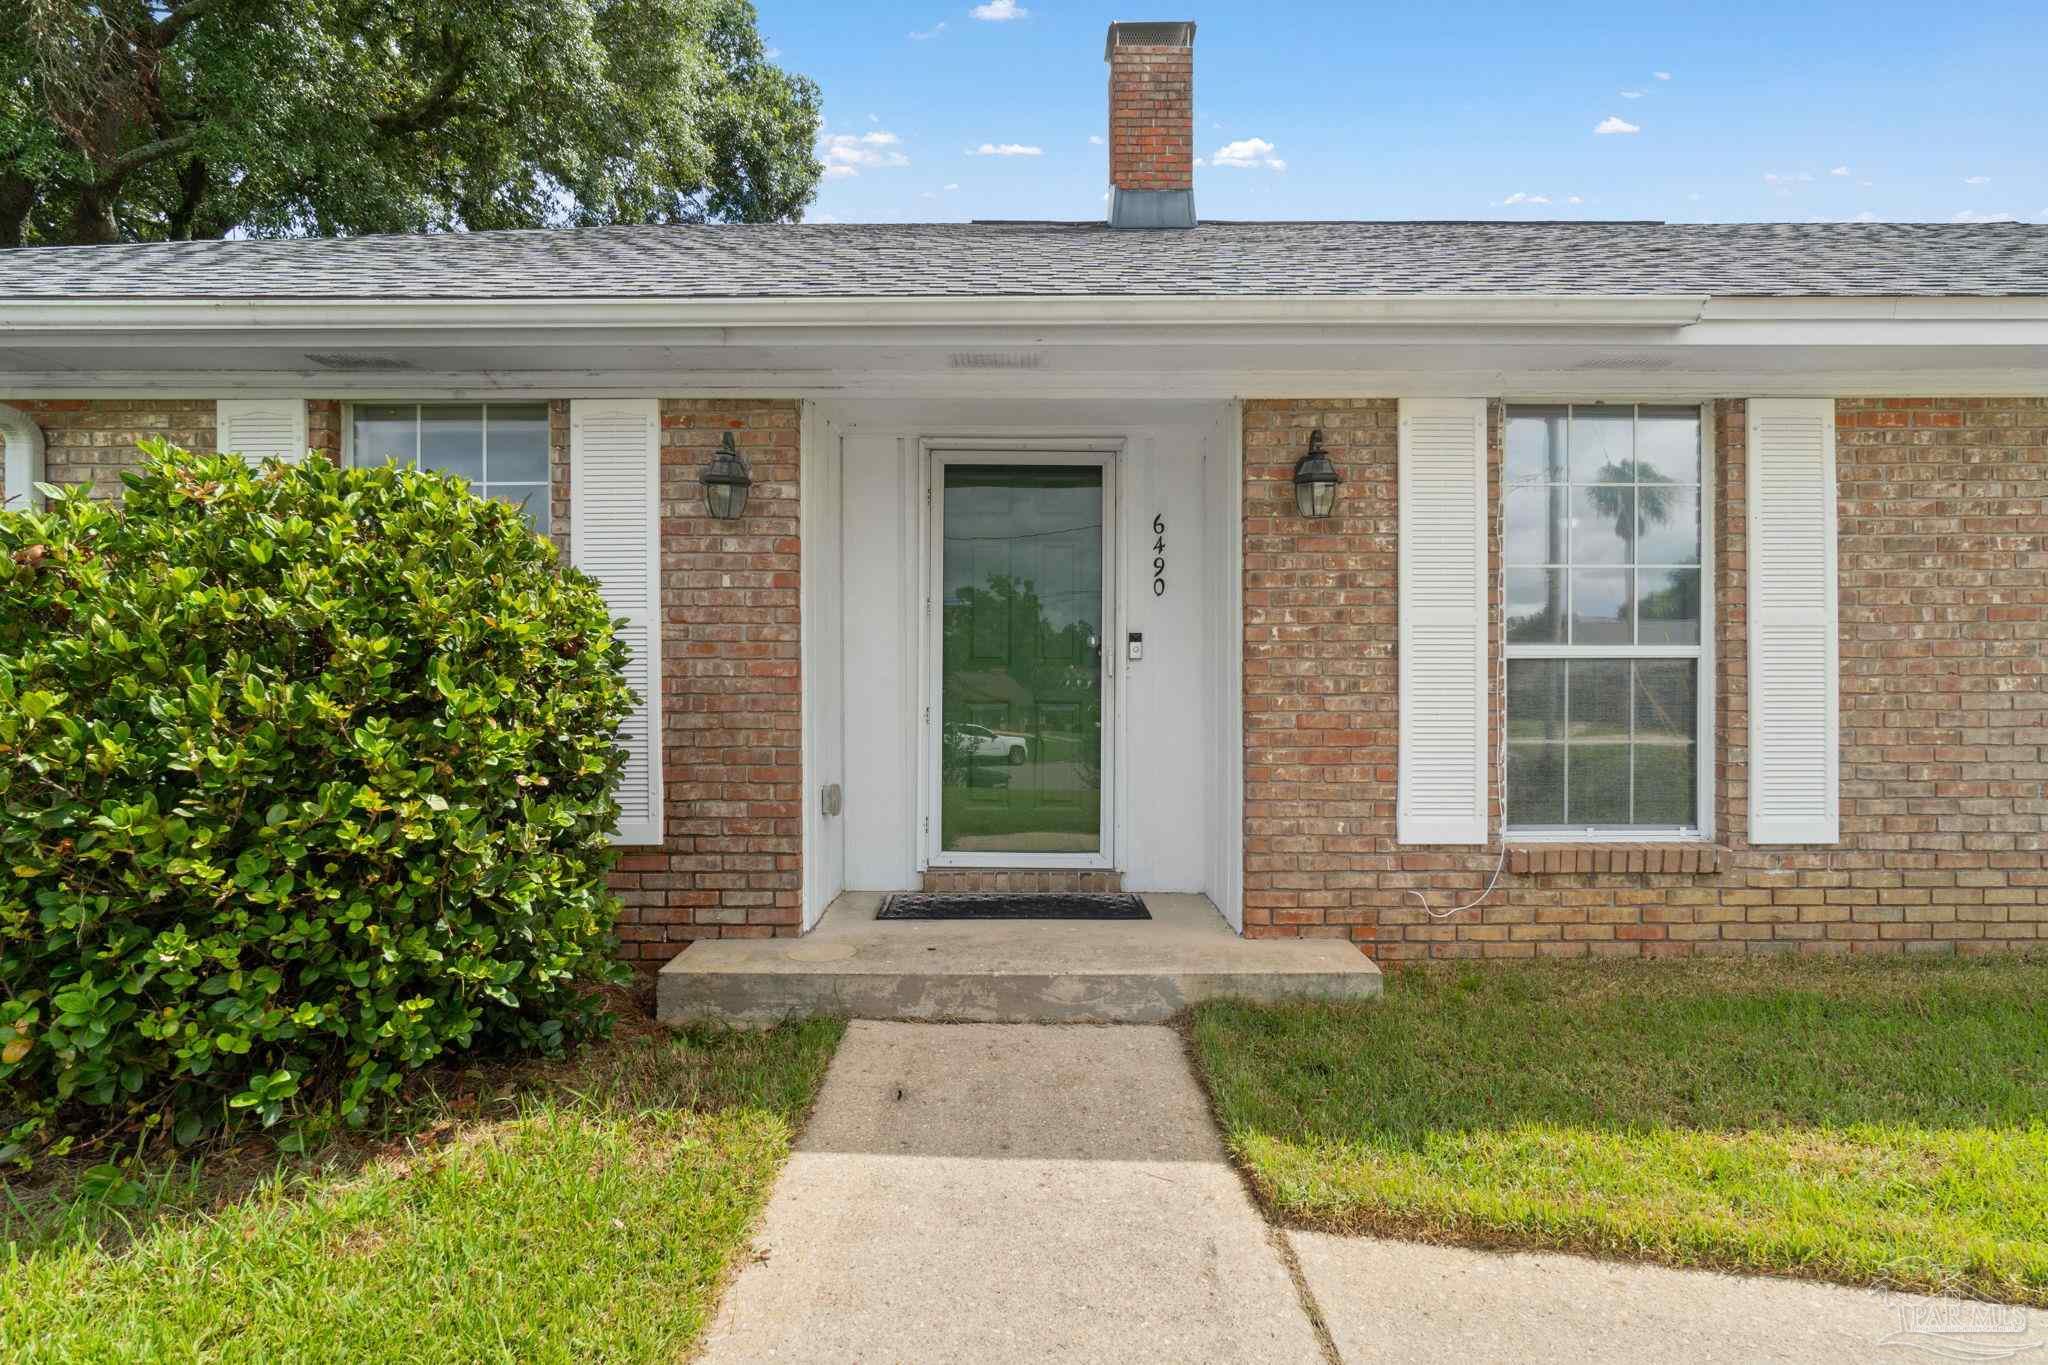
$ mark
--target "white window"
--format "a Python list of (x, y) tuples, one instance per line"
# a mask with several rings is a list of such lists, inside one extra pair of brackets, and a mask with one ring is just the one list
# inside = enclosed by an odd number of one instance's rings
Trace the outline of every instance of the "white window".
[(549, 416), (547, 403), (491, 403), (354, 404), (351, 409), (350, 458), (355, 465), (373, 465), (389, 459), (401, 464), (461, 476), (481, 496), (497, 498), (520, 508), (529, 525), (540, 534), (548, 533), (550, 516), (549, 450)]
[(1506, 612), (1506, 820), (1510, 834), (1698, 837), (1707, 827), (1710, 611), (1702, 412), (1697, 406), (1567, 404), (1508, 407), (1504, 476)]

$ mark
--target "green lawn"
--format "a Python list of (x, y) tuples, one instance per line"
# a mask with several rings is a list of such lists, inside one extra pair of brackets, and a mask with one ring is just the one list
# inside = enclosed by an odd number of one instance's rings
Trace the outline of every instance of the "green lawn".
[(1297, 1225), (1488, 1246), (1547, 1248), (1937, 1290), (2048, 1307), (2048, 961), (1993, 958), (1944, 962), (1762, 958), (1655, 964), (1542, 964), (1402, 969), (1377, 1004), (1276, 1007), (1221, 1003), (1196, 1010), (1193, 1043), (1230, 1146), (1276, 1214)]
[(80, 1197), (76, 1180), (51, 1189), (12, 1189), (0, 1213), (0, 1357), (12, 1362), (90, 1360), (652, 1361), (678, 1359), (700, 1332), (809, 1105), (844, 1026), (816, 1020), (767, 1032), (642, 1033), (587, 1050), (567, 1064), (499, 1073), (454, 1098), (429, 1099), (404, 1116), (410, 1135), (247, 1171), (232, 1155), (148, 1173), (141, 1201), (121, 1210)]

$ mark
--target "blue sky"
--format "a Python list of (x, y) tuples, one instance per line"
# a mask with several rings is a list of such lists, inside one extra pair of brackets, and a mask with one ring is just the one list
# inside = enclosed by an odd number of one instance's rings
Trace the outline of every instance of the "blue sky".
[(825, 93), (827, 178), (809, 218), (850, 222), (1099, 217), (1106, 178), (1104, 33), (1111, 18), (1196, 19), (1196, 148), (1206, 164), (1197, 170), (1197, 209), (1205, 218), (1654, 218), (1675, 221), (2048, 219), (2048, 28), (2040, 3), (1703, 3), (1684, 5), (1373, 3), (1111, 7), (1057, 0), (941, 0), (874, 6), (806, 0), (758, 0), (762, 31), (783, 65), (816, 78)]

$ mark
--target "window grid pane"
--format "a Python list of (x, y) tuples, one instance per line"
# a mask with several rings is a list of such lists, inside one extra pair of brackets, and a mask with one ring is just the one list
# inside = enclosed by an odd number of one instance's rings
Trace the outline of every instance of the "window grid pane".
[[(1503, 544), (1507, 599), (1507, 823), (1510, 828), (1568, 830), (1591, 827), (1698, 828), (1699, 685), (1704, 606), (1701, 421), (1697, 407), (1618, 405), (1515, 406), (1507, 411)], [(1685, 647), (1693, 656), (1648, 660), (1599, 656), (1603, 648)], [(1564, 658), (1517, 658), (1522, 646), (1569, 650)]]
[[(550, 521), (551, 486), (548, 473), (549, 425), (546, 404), (414, 404), (356, 405), (352, 411), (354, 461), (371, 464), (393, 457), (404, 467), (436, 469), (466, 479), (477, 496), (499, 499), (519, 508), (530, 529), (547, 535)], [(491, 440), (494, 424), (514, 431), (501, 464), (509, 461), (511, 478), (501, 482), (493, 479)], [(517, 432), (517, 425), (537, 426), (537, 431)], [(532, 436), (539, 437), (539, 452), (529, 448)], [(474, 438), (465, 428), (474, 425)]]
[(1697, 828), (1698, 661), (1589, 659), (1508, 660), (1508, 822), (1511, 828), (1568, 830), (1607, 826), (1670, 829)]
[(416, 405), (386, 405), (358, 405), (353, 410), (354, 433), (352, 446), (355, 462), (370, 466), (392, 460), (408, 468), (416, 464), (418, 448), (418, 417)]
[(483, 478), (483, 407), (479, 404), (423, 404), (420, 408), (420, 437), (418, 467), (458, 476), (474, 484)]

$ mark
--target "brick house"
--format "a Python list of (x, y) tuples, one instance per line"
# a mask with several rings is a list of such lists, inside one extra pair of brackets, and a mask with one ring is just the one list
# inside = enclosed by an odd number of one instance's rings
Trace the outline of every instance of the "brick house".
[[(0, 414), (10, 499), (36, 479), (113, 489), (140, 436), (255, 454), (425, 461), (511, 499), (603, 584), (640, 653), (619, 883), (628, 953), (652, 967), (694, 940), (798, 935), (847, 891), (1100, 888), (1199, 893), (1243, 936), (1347, 939), (1376, 959), (1794, 952), (1978, 952), (2040, 941), (2048, 897), (2048, 229), (2018, 225), (1667, 225), (1655, 223), (1198, 223), (1193, 207), (1191, 23), (1111, 25), (1108, 222), (624, 228), (570, 232), (29, 250), (0, 255)], [(737, 517), (714, 517), (703, 476), (728, 438), (752, 485)]]

